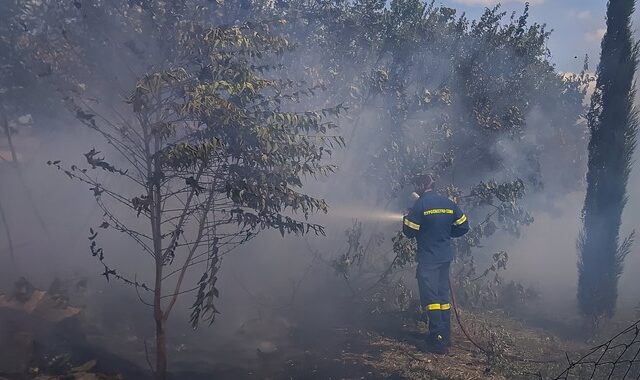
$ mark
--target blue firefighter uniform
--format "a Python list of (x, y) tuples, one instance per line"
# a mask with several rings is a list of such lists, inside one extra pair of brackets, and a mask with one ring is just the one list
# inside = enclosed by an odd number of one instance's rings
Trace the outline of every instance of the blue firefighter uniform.
[(453, 256), (453, 250), (451, 244), (451, 238), (460, 237), (469, 231), (469, 224), (467, 217), (453, 201), (432, 191), (426, 191), (419, 198), (404, 218), (403, 232), (408, 238), (417, 238), (417, 260), (418, 264), (416, 276), (418, 281), (421, 305), (423, 309), (427, 313), (429, 321), (429, 342), (441, 347), (447, 347), (450, 343), (450, 326), (451, 310), (449, 284), (449, 269)]

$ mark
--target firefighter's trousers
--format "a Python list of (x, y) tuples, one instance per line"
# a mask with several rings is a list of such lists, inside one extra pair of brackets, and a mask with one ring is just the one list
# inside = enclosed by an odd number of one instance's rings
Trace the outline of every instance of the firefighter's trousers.
[(429, 322), (429, 340), (439, 340), (446, 345), (450, 345), (450, 328), (451, 310), (449, 284), (449, 274), (450, 262), (427, 264), (419, 263), (416, 274), (419, 290), (422, 310), (427, 313)]

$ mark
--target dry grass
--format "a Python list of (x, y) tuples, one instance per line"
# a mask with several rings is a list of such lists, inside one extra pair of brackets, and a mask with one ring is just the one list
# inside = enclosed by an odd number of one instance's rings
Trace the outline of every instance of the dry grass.
[(352, 362), (359, 365), (363, 364), (372, 368), (374, 372), (383, 377), (389, 377), (393, 376), (410, 379), (505, 379), (505, 377), (495, 373), (487, 372), (486, 362), (482, 356), (458, 346), (452, 348), (450, 355), (446, 356), (435, 355), (418, 351), (413, 345), (374, 333), (369, 332), (362, 337), (368, 341), (371, 350), (360, 353), (343, 353), (343, 360)]
[(370, 368), (375, 377), (417, 379), (505, 379), (536, 378), (537, 373), (552, 374), (564, 365), (564, 352), (581, 348), (577, 344), (560, 340), (539, 329), (534, 329), (497, 312), (491, 313), (473, 313), (465, 312), (462, 316), (466, 329), (475, 341), (489, 353), (483, 352), (472, 345), (454, 321), (453, 326), (454, 344), (447, 356), (424, 353), (417, 349), (414, 341), (406, 339), (406, 335), (417, 335), (424, 332), (424, 326), (407, 324), (403, 328), (408, 334), (387, 334), (373, 330), (349, 331), (351, 341), (361, 341), (355, 346), (359, 349), (348, 350), (341, 353), (342, 365), (364, 366)]

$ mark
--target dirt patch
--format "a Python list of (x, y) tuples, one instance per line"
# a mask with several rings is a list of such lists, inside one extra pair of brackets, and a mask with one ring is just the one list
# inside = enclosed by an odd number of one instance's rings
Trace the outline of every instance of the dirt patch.
[[(352, 314), (348, 317), (330, 320), (307, 318), (303, 324), (292, 323), (280, 316), (248, 322), (227, 343), (207, 341), (195, 342), (174, 340), (170, 356), (172, 380), (192, 380), (216, 378), (254, 379), (491, 379), (532, 378), (557, 373), (566, 363), (564, 353), (580, 351), (586, 345), (559, 338), (540, 328), (534, 328), (501, 312), (461, 312), (465, 329), (482, 350), (473, 345), (453, 320), (453, 344), (449, 355), (443, 356), (423, 352), (418, 349), (426, 334), (426, 326), (411, 313)], [(20, 379), (48, 380), (63, 375), (71, 379), (97, 379), (110, 378), (99, 373), (120, 373), (125, 380), (151, 378), (146, 363), (144, 339), (121, 330), (84, 321), (86, 315), (70, 305), (50, 307), (51, 302), (42, 302), (51, 296), (33, 288), (26, 299), (0, 297), (12, 317), (5, 320), (14, 322), (11, 335), (16, 347), (23, 347), (22, 367), (9, 372), (22, 372)], [(48, 371), (33, 372), (34, 365), (38, 368), (56, 368), (57, 374), (45, 375)], [(38, 346), (48, 342), (44, 350), (34, 350)], [(43, 313), (51, 308), (55, 313)], [(66, 310), (72, 310), (67, 314), (59, 314)], [(84, 330), (91, 325), (90, 333)]]

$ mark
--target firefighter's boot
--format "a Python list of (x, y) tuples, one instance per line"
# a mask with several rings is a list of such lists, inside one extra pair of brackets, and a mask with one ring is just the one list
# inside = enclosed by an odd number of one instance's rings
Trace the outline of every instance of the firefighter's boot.
[(445, 339), (443, 335), (439, 334), (433, 334), (427, 339), (426, 346), (426, 351), (436, 354), (441, 355), (448, 355), (448, 347), (446, 343), (445, 344)]
[(441, 332), (443, 337), (444, 343), (446, 347), (451, 347), (451, 312), (449, 304), (444, 304), (441, 312), (442, 328)]

